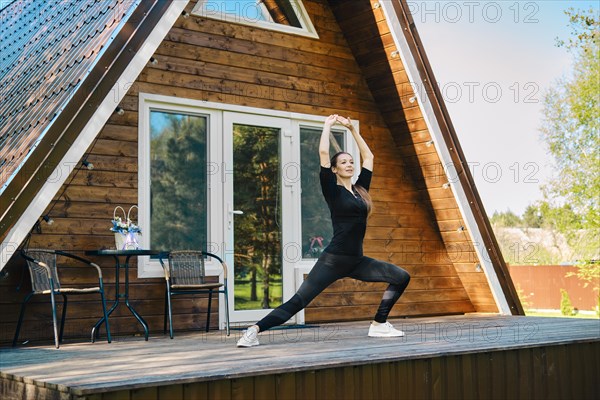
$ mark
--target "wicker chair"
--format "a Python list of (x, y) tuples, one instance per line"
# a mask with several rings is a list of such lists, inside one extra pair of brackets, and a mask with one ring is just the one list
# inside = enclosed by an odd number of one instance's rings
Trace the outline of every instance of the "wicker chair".
[[(182, 294), (193, 294), (208, 293), (208, 305), (206, 325), (206, 331), (209, 331), (210, 321), (210, 316), (213, 292), (224, 294), (226, 319), (226, 333), (229, 337), (230, 332), (229, 309), (228, 301), (227, 266), (223, 260), (217, 256), (208, 252), (198, 251), (173, 251), (169, 253), (162, 253), (159, 257), (160, 262), (164, 270), (166, 284), (165, 303), (164, 331), (166, 334), (167, 316), (168, 318), (171, 340), (173, 336), (172, 311), (172, 296)], [(205, 271), (205, 257), (210, 257), (219, 261), (223, 269), (224, 282), (207, 283)]]
[[(105, 302), (104, 289), (101, 269), (98, 265), (78, 256), (60, 251), (56, 250), (30, 249), (20, 253), (26, 259), (31, 277), (32, 292), (28, 294), (22, 304), (18, 322), (12, 346), (16, 346), (18, 339), (26, 305), (33, 295), (50, 295), (51, 302), (55, 344), (57, 350), (62, 341), (67, 307), (67, 295), (100, 294), (104, 319), (106, 323), (107, 339), (110, 344), (111, 337)], [(67, 257), (89, 266), (96, 268), (98, 275), (98, 287), (74, 288), (67, 288), (61, 286), (58, 273), (57, 256)], [(55, 296), (59, 294), (63, 296), (63, 308), (61, 317), (60, 334), (57, 333), (57, 317)], [(93, 327), (91, 335), (92, 341), (94, 341), (95, 329)]]

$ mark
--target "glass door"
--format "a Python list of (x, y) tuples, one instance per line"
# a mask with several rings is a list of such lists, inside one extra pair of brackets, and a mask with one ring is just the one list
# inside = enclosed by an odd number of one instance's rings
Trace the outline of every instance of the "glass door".
[(289, 162), (291, 152), (290, 121), (285, 119), (238, 113), (226, 112), (224, 116), (224, 143), (226, 164), (224, 171), (226, 234), (225, 245), (229, 269), (231, 322), (252, 323), (261, 318), (288, 298), (288, 292), (293, 291), (293, 266), (284, 254), (287, 233), (289, 229), (290, 218), (285, 218), (289, 213), (291, 191), (293, 187), (283, 177), (284, 166)]

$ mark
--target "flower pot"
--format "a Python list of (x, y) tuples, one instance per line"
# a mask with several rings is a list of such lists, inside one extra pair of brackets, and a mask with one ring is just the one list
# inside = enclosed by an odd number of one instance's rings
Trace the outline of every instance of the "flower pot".
[(132, 250), (139, 249), (139, 241), (138, 232), (115, 232), (115, 242), (117, 250)]
[[(113, 226), (111, 229), (115, 235), (115, 244), (117, 250), (126, 250), (139, 249), (139, 235), (141, 235), (139, 228), (135, 225), (131, 219), (131, 211), (138, 208), (134, 205), (130, 207), (130, 208), (127, 214), (125, 214), (125, 210), (120, 206), (116, 206), (113, 212), (113, 221), (112, 219)], [(116, 215), (119, 210), (123, 213), (124, 220), (119, 216)]]

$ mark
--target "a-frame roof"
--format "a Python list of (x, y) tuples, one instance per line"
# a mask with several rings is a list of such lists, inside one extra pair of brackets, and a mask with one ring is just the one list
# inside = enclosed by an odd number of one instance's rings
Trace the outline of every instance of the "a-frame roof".
[[(91, 0), (84, 2), (61, 1), (31, 2), (14, 2), (0, 12), (3, 24), (1, 69), (0, 140), (2, 144), (0, 163), (0, 236), (3, 240), (0, 266), (3, 267), (61, 187), (70, 171), (83, 156), (126, 92), (129, 84), (135, 80), (186, 5), (188, 1), (163, 1)], [(432, 138), (440, 161), (446, 167), (451, 189), (485, 273), (499, 311), (508, 314), (522, 314), (522, 309), (468, 168), (450, 119), (432, 72), (405, 1), (364, 2), (346, 2), (331, 0), (332, 7), (350, 9), (364, 6), (381, 8), (396, 48), (411, 82), (422, 90), (414, 95)], [(346, 36), (352, 36), (353, 25), (340, 24)]]
[(48, 132), (49, 128), (68, 102), (76, 93), (110, 44), (112, 35), (120, 30), (134, 8), (132, 0), (121, 1), (49, 2), (28, 2), (14, 1), (0, 12), (2, 43), (0, 47), (2, 58), (0, 69), (0, 167), (2, 171), (0, 178), (0, 189), (3, 193), (16, 177), (18, 171), (35, 152), (37, 146)]
[(0, 67), (0, 234), (2, 240), (2, 268), (42, 213), (126, 93), (128, 86), (135, 80), (188, 1), (130, 0), (98, 0), (64, 1), (14, 1), (0, 11), (2, 25), (0, 49), (2, 60)]

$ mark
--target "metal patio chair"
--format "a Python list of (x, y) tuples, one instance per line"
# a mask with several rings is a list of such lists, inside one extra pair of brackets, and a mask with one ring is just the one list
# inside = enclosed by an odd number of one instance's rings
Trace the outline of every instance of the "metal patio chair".
[[(208, 293), (208, 305), (206, 325), (206, 331), (208, 332), (210, 324), (210, 317), (212, 301), (212, 296), (214, 292), (224, 294), (226, 319), (226, 335), (230, 336), (229, 306), (228, 301), (227, 266), (221, 258), (211, 253), (200, 251), (173, 251), (159, 255), (159, 259), (164, 271), (166, 283), (165, 300), (164, 333), (166, 333), (167, 317), (170, 331), (170, 338), (173, 339), (172, 308), (171, 296), (182, 294), (203, 294)], [(215, 282), (213, 283), (206, 282), (205, 257), (210, 257), (219, 261), (223, 269), (224, 283)]]
[[(102, 271), (98, 265), (84, 258), (58, 250), (34, 249), (30, 249), (25, 251), (21, 251), (21, 255), (26, 259), (31, 278), (32, 292), (27, 295), (22, 304), (18, 322), (12, 346), (16, 346), (18, 339), (26, 306), (30, 299), (35, 295), (50, 295), (51, 302), (55, 344), (57, 350), (62, 341), (67, 307), (67, 295), (100, 294), (104, 318), (106, 322), (107, 339), (109, 344), (111, 341), (111, 335), (107, 316), (106, 305), (102, 275)], [(57, 256), (66, 257), (88, 266), (93, 267), (97, 270), (98, 276), (98, 286), (82, 288), (65, 287), (61, 286), (58, 273)], [(57, 316), (55, 296), (59, 294), (63, 296), (63, 307), (60, 326), (60, 333), (57, 332)], [(91, 335), (92, 341), (94, 341), (95, 329), (93, 327)]]

